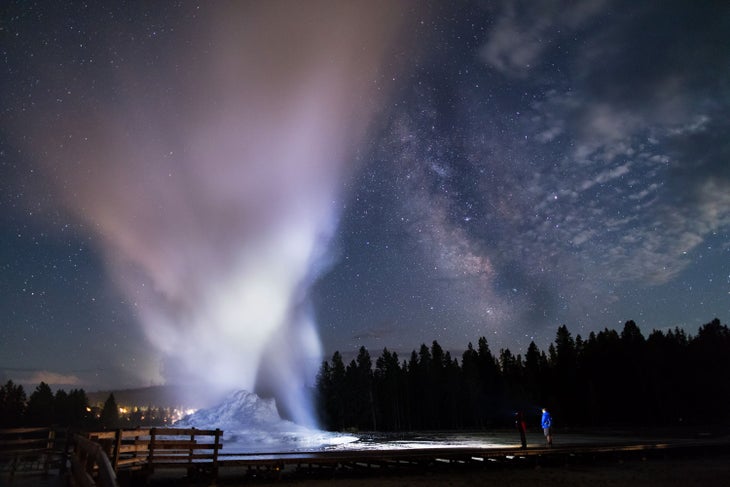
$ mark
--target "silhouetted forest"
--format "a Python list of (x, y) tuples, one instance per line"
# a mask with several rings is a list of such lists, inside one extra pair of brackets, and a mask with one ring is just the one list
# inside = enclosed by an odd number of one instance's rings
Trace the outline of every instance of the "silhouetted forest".
[[(550, 409), (557, 427), (600, 427), (623, 426), (653, 427), (685, 425), (729, 425), (730, 418), (730, 329), (716, 319), (700, 327), (695, 337), (678, 328), (665, 332), (654, 330), (645, 338), (633, 321), (626, 322), (621, 332), (605, 329), (584, 339), (579, 335), (574, 338), (565, 325), (559, 327), (547, 351), (542, 351), (532, 342), (522, 356), (504, 348), (494, 356), (485, 337), (480, 337), (475, 348), (470, 342), (460, 361), (434, 341), (430, 347), (424, 344), (403, 360), (386, 348), (374, 362), (365, 348), (346, 366), (339, 351), (323, 363), (317, 378), (317, 400), (323, 426), (333, 430), (347, 429), (393, 431), (448, 429), (478, 429), (512, 425), (515, 411), (523, 410), (529, 424), (536, 427), (542, 406)], [(133, 421), (137, 425), (156, 420), (153, 408), (136, 411), (123, 422), (113, 394), (109, 395), (102, 409), (91, 408), (83, 389), (53, 391), (43, 382), (27, 397), (23, 387), (9, 381), (0, 387), (0, 428), (59, 425), (81, 428), (118, 427)]]
[(102, 408), (98, 411), (89, 406), (87, 395), (83, 389), (74, 389), (67, 393), (61, 388), (54, 394), (48, 384), (41, 382), (28, 398), (23, 387), (10, 380), (0, 388), (0, 428), (12, 428), (24, 426), (32, 426), (45, 427), (53, 425), (70, 427), (82, 429), (119, 426), (119, 409), (113, 395), (109, 395)]
[(318, 408), (325, 426), (333, 430), (349, 429), (391, 431), (449, 429), (476, 429), (511, 425), (516, 411), (524, 411), (528, 424), (537, 425), (541, 407), (549, 408), (558, 427), (601, 427), (624, 426), (649, 427), (688, 425), (728, 425), (730, 415), (730, 330), (717, 319), (700, 327), (694, 338), (678, 328), (665, 332), (654, 330), (645, 338), (633, 321), (626, 322), (621, 332), (605, 329), (584, 339), (579, 335), (574, 338), (565, 325), (559, 327), (554, 342), (543, 352), (532, 342), (523, 356), (502, 348), (495, 357), (484, 337), (478, 339), (476, 349), (470, 342), (460, 361), (434, 341), (430, 347), (423, 344), (404, 361), (386, 348), (373, 363), (368, 351), (362, 346), (356, 358), (346, 366), (339, 351), (322, 364), (317, 379)]

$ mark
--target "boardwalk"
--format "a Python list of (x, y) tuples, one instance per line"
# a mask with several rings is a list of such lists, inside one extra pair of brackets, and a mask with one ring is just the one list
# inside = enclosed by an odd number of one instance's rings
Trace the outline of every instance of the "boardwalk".
[[(518, 448), (519, 439), (513, 431), (493, 434), (421, 434), (391, 442), (371, 442), (333, 450), (289, 452), (248, 453), (229, 451), (220, 454), (215, 478), (205, 475), (196, 475), (200, 470), (155, 468), (153, 472), (120, 468), (117, 472), (121, 486), (148, 483), (153, 486), (188, 485), (244, 485), (274, 483), (278, 485), (371, 485), (376, 478), (378, 485), (480, 485), (484, 483), (519, 485), (601, 485), (730, 485), (730, 437), (693, 437), (677, 438), (618, 435), (559, 435), (553, 448), (544, 448), (541, 436), (534, 434), (528, 438), (528, 450)], [(27, 486), (63, 486), (63, 478), (54, 470), (48, 477), (40, 474), (17, 475), (10, 485)], [(480, 444), (487, 436), (492, 442)], [(0, 479), (0, 485), (6, 485), (6, 479)], [(615, 481), (607, 481), (606, 474)]]
[[(587, 479), (592, 471), (615, 470), (614, 474), (620, 476), (633, 475), (634, 470), (619, 467), (634, 461), (643, 466), (643, 471), (647, 476), (652, 468), (667, 472), (682, 466), (713, 472), (712, 468), (700, 465), (693, 467), (697, 460), (719, 463), (726, 475), (714, 477), (730, 480), (730, 471), (723, 462), (730, 458), (730, 438), (638, 439), (618, 436), (603, 437), (592, 435), (565, 435), (562, 439), (563, 443), (548, 449), (534, 443), (526, 450), (511, 446), (479, 448), (444, 445), (440, 447), (429, 439), (429, 448), (346, 450), (310, 452), (255, 454), (220, 454), (218, 482), (223, 485), (240, 485), (274, 482), (278, 485), (307, 482), (315, 484), (332, 481), (331, 485), (343, 485), (344, 480), (353, 485), (371, 485), (374, 477), (381, 486), (387, 479), (394, 485), (415, 485), (431, 479), (438, 485), (447, 480), (449, 485), (477, 485), (476, 480), (486, 476), (493, 480), (504, 475), (531, 478), (530, 472), (562, 472), (566, 466), (584, 471)], [(150, 480), (153, 485), (173, 485), (182, 480), (179, 471), (158, 471)], [(504, 442), (512, 441), (511, 434), (504, 433)], [(672, 478), (682, 479), (682, 475), (675, 471)], [(466, 484), (454, 483), (455, 479), (462, 479)]]

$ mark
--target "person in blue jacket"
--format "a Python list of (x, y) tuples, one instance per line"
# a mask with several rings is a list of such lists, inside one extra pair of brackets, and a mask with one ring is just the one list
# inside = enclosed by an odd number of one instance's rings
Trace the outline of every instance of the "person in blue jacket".
[(547, 443), (547, 446), (550, 447), (552, 446), (552, 418), (550, 414), (545, 407), (542, 410), (542, 416), (541, 423)]

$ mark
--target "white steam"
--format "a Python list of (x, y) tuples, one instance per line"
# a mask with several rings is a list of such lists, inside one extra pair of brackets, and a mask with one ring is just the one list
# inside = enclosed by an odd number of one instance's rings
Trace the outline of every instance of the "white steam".
[(320, 348), (313, 315), (307, 302), (307, 289), (317, 272), (337, 223), (343, 180), (352, 172), (351, 162), (383, 95), (379, 88), (383, 60), (392, 43), (399, 15), (392, 2), (216, 2), (197, 14), (196, 21), (167, 31), (166, 42), (143, 39), (124, 21), (105, 25), (111, 61), (97, 60), (95, 67), (73, 70), (74, 62), (53, 64), (66, 69), (44, 74), (63, 97), (63, 104), (38, 102), (21, 120), (29, 147), (50, 180), (54, 182), (63, 205), (88, 225), (101, 246), (113, 278), (135, 308), (148, 339), (165, 355), (164, 379), (204, 380), (221, 388), (258, 389), (275, 396), (283, 412), (302, 425), (314, 423), (303, 386), (319, 362)]

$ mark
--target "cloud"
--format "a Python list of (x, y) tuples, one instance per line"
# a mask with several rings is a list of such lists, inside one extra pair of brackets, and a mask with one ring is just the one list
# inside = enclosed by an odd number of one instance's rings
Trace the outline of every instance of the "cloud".
[(597, 0), (584, 2), (556, 1), (543, 0), (539, 1), (518, 1), (504, 2), (501, 9), (495, 12), (496, 19), (481, 50), (482, 59), (489, 65), (508, 77), (525, 78), (540, 65), (546, 52), (553, 48), (560, 38), (568, 35), (569, 31), (579, 29), (602, 10), (607, 2)]
[(354, 333), (353, 332), (352, 338), (357, 341), (364, 340), (380, 340), (393, 335), (395, 331), (399, 328), (399, 324), (396, 322), (383, 322), (378, 325), (372, 326)]
[(627, 163), (607, 169), (608, 170), (603, 171), (591, 179), (584, 182), (580, 187), (580, 191), (585, 191), (598, 184), (604, 184), (616, 179), (624, 176), (629, 173), (631, 164), (627, 162)]
[(50, 385), (59, 386), (79, 386), (83, 385), (82, 380), (75, 375), (63, 374), (44, 370), (42, 371), (36, 371), (32, 373), (25, 379), (18, 380), (21, 382), (35, 384), (39, 384), (40, 382), (44, 382)]
[[(580, 43), (573, 45), (574, 55), (563, 58), (572, 80), (565, 88), (545, 72), (536, 72), (526, 81), (525, 91), (542, 84), (553, 86), (534, 102), (522, 129), (542, 144), (534, 150), (557, 152), (555, 164), (529, 183), (536, 213), (529, 221), (535, 230), (528, 233), (541, 245), (547, 245), (556, 255), (573, 256), (602, 276), (616, 282), (642, 282), (654, 285), (665, 284), (683, 272), (692, 262), (688, 255), (714, 232), (727, 227), (730, 210), (721, 194), (730, 180), (727, 162), (730, 153), (721, 136), (729, 127), (719, 116), (729, 108), (714, 89), (719, 86), (711, 73), (730, 81), (727, 67), (721, 69), (722, 57), (711, 49), (711, 38), (667, 30), (663, 16), (693, 15), (697, 12), (655, 11), (642, 4), (630, 15), (617, 15), (609, 25), (597, 24), (595, 30), (579, 32)], [(670, 53), (689, 47), (705, 54), (706, 69), (689, 69)], [(525, 17), (517, 21), (509, 10), (504, 16), (506, 25), (521, 23), (520, 31), (542, 32), (545, 22)], [(522, 150), (523, 158), (535, 157), (529, 147)], [(657, 46), (655, 38), (667, 42)], [(647, 24), (652, 36), (645, 35)]]

